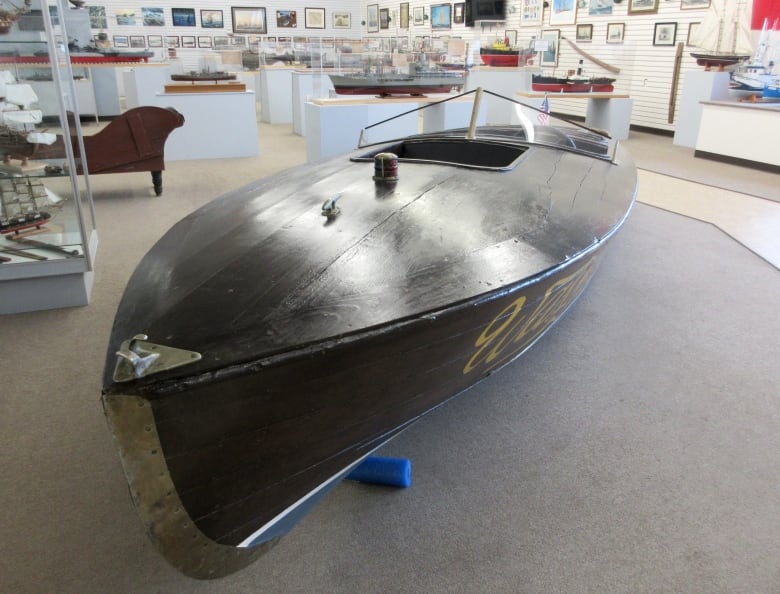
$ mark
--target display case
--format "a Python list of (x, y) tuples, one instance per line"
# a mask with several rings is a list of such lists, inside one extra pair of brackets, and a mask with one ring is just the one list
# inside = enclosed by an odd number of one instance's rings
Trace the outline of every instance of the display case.
[[(38, 0), (20, 9), (0, 0), (0, 8), (10, 14), (10, 26), (0, 39), (0, 217), (0, 314), (83, 305), (88, 303), (91, 291), (97, 240), (94, 210), (86, 164), (79, 156), (85, 154), (80, 125), (79, 71), (71, 66), (68, 46), (60, 41), (68, 38), (66, 19), (61, 19), (55, 33), (48, 10), (42, 11)], [(38, 83), (51, 84), (54, 105), (43, 108)], [(30, 11), (41, 16), (42, 30), (19, 24)], [(67, 3), (60, 1), (58, 5), (59, 15), (70, 9)]]

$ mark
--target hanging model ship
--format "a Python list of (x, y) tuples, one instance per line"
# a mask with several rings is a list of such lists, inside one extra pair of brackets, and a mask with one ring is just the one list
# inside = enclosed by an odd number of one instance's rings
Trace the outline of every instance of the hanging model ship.
[(268, 550), (333, 486), (368, 455), (424, 415), (524, 353), (572, 306), (595, 272), (606, 244), (626, 219), (636, 192), (636, 169), (627, 153), (604, 137), (581, 127), (523, 126), (478, 127), (474, 115), (469, 129), (422, 134), (366, 146), (346, 155), (291, 169), (228, 193), (184, 218), (166, 233), (141, 261), (126, 287), (112, 328), (103, 380), (103, 403), (134, 501), (154, 545), (180, 571), (197, 578), (215, 578), (240, 569)]
[(380, 60), (365, 63), (363, 72), (354, 74), (328, 74), (337, 94), (346, 95), (359, 95), (374, 94), (384, 97), (395, 95), (422, 95), (426, 93), (449, 93), (454, 89), (461, 89), (465, 84), (465, 75), (461, 72), (452, 71), (428, 64), (423, 55), (421, 61), (409, 63), (407, 72), (394, 72)]

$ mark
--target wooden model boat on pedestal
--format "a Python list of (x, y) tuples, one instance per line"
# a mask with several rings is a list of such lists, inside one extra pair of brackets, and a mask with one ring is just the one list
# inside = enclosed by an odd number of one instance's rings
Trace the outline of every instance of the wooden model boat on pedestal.
[(628, 155), (598, 134), (576, 127), (533, 126), (527, 120), (525, 126), (482, 127), (423, 134), (364, 147), (333, 159), (297, 167), (226, 194), (181, 220), (147, 253), (133, 274), (116, 313), (103, 380), (103, 403), (138, 511), (157, 549), (177, 568), (195, 578), (217, 578), (243, 567), (274, 545), (310, 507), (365, 457), (422, 416), (522, 354), (571, 306), (595, 272), (604, 246), (625, 220), (635, 197), (637, 171)]

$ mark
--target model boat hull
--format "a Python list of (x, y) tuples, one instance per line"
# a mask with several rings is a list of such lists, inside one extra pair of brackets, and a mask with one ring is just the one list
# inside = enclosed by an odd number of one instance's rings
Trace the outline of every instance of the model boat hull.
[(480, 51), (480, 57), (483, 63), (488, 66), (499, 67), (510, 67), (525, 66), (533, 59), (534, 53), (520, 50), (496, 50), (488, 48), (482, 48)]
[(740, 63), (750, 58), (750, 55), (744, 54), (728, 54), (706, 53), (696, 53), (692, 52), (691, 56), (695, 58), (698, 65), (703, 66), (708, 70), (714, 68), (722, 69), (725, 67), (732, 66)]
[(427, 93), (448, 93), (455, 89), (460, 89), (465, 83), (465, 78), (461, 75), (453, 73), (451, 75), (435, 76), (420, 76), (416, 77), (408, 76), (361, 76), (329, 75), (336, 93), (342, 95), (369, 95), (374, 94), (383, 96), (398, 95), (421, 95)]
[[(578, 297), (596, 270), (603, 246), (623, 222), (633, 202), (637, 174), (628, 156), (620, 151), (616, 160), (577, 153), (574, 144), (601, 150), (592, 135), (571, 136), (552, 128), (537, 129), (537, 143), (530, 143), (512, 127), (479, 141), (450, 135), (414, 137), (290, 171), (226, 195), (182, 220), (150, 251), (134, 273), (117, 312), (108, 352), (103, 399), (136, 505), (158, 550), (181, 571), (198, 578), (218, 577), (242, 567), (273, 545), (322, 495), (364, 457), (424, 415), (521, 354), (549, 329)], [(115, 352), (160, 353), (141, 339), (127, 341), (140, 332), (169, 347), (192, 349), (173, 369), (127, 376), (128, 362)], [(401, 170), (396, 183), (374, 182), (374, 155), (388, 151), (398, 154)], [(322, 217), (319, 205), (339, 194), (339, 216)]]

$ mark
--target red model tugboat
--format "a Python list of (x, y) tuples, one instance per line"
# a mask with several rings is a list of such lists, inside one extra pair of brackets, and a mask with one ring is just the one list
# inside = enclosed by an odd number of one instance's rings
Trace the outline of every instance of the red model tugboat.
[(416, 420), (521, 355), (559, 319), (583, 291), (596, 270), (606, 244), (626, 219), (636, 192), (636, 169), (627, 153), (598, 134), (577, 127), (533, 126), (482, 127), (416, 135), (361, 148), (350, 154), (295, 168), (228, 193), (194, 212), (172, 227), (139, 263), (128, 284), (114, 320), (103, 379), (103, 405), (117, 445), (133, 499), (154, 545), (176, 568), (195, 578), (216, 578), (242, 568), (272, 547), (323, 495), (363, 459)]
[(524, 49), (510, 48), (506, 42), (496, 41), (489, 47), (484, 47), (480, 48), (480, 58), (485, 65), (497, 67), (511, 67), (524, 66), (532, 62), (535, 52), (532, 46)]

